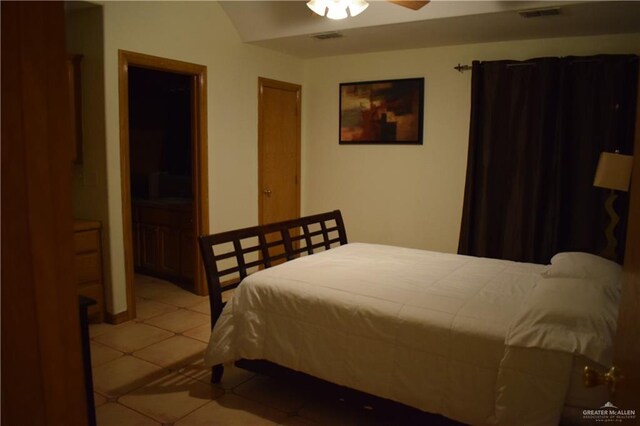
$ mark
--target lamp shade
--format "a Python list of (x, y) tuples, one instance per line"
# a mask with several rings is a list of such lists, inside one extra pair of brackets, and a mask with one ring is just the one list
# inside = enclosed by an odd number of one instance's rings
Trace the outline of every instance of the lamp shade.
[(604, 188), (628, 192), (632, 168), (633, 157), (629, 155), (625, 155), (617, 153), (602, 152), (599, 159), (594, 180), (594, 186)]

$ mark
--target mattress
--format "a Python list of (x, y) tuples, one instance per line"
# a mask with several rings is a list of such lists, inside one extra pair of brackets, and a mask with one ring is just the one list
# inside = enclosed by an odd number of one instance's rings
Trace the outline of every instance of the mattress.
[(255, 273), (244, 280), (214, 327), (204, 360), (209, 366), (239, 359), (263, 359), (342, 385), (475, 425), (558, 424), (577, 365), (575, 358), (592, 355), (579, 353), (573, 348), (545, 347), (548, 327), (531, 334), (531, 324), (537, 317), (523, 311), (533, 297), (545, 266), (370, 244), (353, 243), (304, 257)]

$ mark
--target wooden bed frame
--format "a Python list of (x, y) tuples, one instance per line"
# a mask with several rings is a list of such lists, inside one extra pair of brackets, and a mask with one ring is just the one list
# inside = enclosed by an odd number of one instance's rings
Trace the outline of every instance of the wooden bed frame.
[[(262, 225), (199, 237), (199, 243), (205, 267), (211, 311), (211, 329), (215, 326), (226, 304), (223, 300), (223, 293), (237, 288), (241, 281), (251, 273), (263, 269), (303, 256), (327, 250), (347, 243), (347, 235), (340, 210), (334, 211), (271, 224)], [(415, 419), (417, 423), (445, 426), (463, 426), (463, 424), (438, 414), (428, 413), (395, 401), (343, 386), (264, 360), (240, 359), (234, 363), (239, 368), (271, 376), (281, 377), (304, 385), (312, 383), (314, 387), (356, 407), (367, 407), (380, 413), (389, 412)], [(221, 381), (224, 371), (223, 365), (219, 364), (212, 367), (211, 383), (217, 383)]]
[[(222, 296), (223, 292), (235, 289), (246, 276), (253, 272), (273, 266), (305, 255), (309, 255), (348, 243), (342, 216), (339, 210), (271, 224), (261, 225), (210, 235), (200, 236), (199, 243), (205, 267), (211, 312), (211, 324), (212, 330), (220, 316), (225, 305)], [(212, 367), (212, 382), (216, 383), (220, 381), (224, 370), (222, 365)]]

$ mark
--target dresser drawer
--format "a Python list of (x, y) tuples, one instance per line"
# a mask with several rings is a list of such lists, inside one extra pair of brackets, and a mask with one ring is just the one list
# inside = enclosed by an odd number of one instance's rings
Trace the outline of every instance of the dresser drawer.
[(75, 269), (74, 267), (75, 281), (79, 294), (95, 300), (97, 304), (88, 307), (87, 311), (90, 322), (102, 322), (104, 319), (104, 294), (101, 241), (101, 223), (97, 221), (85, 220), (75, 220), (74, 225)]
[(98, 251), (100, 246), (100, 236), (98, 230), (90, 230), (86, 231), (75, 232), (74, 235), (75, 253), (82, 253), (94, 251)]
[(102, 281), (102, 273), (100, 252), (92, 252), (77, 254), (75, 257), (75, 264), (76, 284), (80, 284), (93, 281)]

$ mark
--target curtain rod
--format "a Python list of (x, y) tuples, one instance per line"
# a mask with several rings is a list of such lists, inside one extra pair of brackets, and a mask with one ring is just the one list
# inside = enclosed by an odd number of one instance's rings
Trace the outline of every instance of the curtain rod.
[(457, 66), (453, 67), (456, 70), (461, 73), (462, 73), (465, 71), (471, 70), (473, 68), (469, 65), (464, 65), (458, 64)]
[[(602, 59), (596, 58), (576, 58), (570, 62), (571, 64), (578, 63), (598, 62), (602, 62)], [(459, 63), (452, 68), (461, 73), (472, 69), (472, 66), (465, 64), (464, 65)], [(537, 65), (536, 63), (530, 62), (522, 62), (520, 63), (515, 63), (507, 64), (507, 67)], [(639, 60), (640, 56), (636, 55), (630, 55), (629, 61)], [(562, 58), (568, 58), (566, 57), (559, 57)]]
[[(462, 74), (465, 71), (472, 70), (472, 66), (468, 65), (465, 65), (459, 64), (453, 68)], [(525, 62), (521, 63), (514, 63), (505, 65), (508, 67), (521, 66), (536, 66), (536, 64), (534, 63), (528, 62)]]

